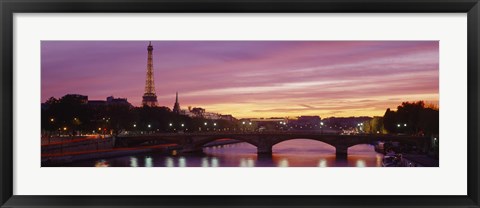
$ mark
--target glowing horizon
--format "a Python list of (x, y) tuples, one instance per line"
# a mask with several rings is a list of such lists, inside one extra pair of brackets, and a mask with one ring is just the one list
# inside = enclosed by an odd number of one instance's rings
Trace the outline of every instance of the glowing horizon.
[[(155, 86), (159, 105), (172, 108), (175, 101), (175, 92), (179, 92), (180, 107), (187, 110), (188, 106), (205, 108), (209, 112), (230, 114), (237, 118), (295, 117), (305, 115), (317, 115), (323, 117), (382, 116), (387, 108), (394, 109), (403, 102), (420, 100), (437, 105), (439, 97), (439, 49), (438, 41), (152, 41), (153, 51)], [(81, 94), (89, 96), (89, 100), (105, 100), (107, 96), (123, 97), (136, 106), (140, 106), (145, 83), (148, 41), (41, 41), (41, 85), (42, 103), (51, 97), (61, 97), (66, 94)]]

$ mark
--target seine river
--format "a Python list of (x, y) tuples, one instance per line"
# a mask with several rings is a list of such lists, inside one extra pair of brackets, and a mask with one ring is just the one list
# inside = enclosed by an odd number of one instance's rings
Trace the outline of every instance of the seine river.
[(68, 166), (85, 167), (99, 167), (103, 166), (114, 167), (381, 167), (383, 155), (374, 151), (373, 145), (356, 145), (348, 149), (348, 157), (345, 159), (336, 159), (335, 154), (335, 149), (327, 144), (321, 142), (301, 139), (282, 142), (273, 147), (273, 153), (271, 157), (258, 157), (256, 153), (256, 147), (246, 143), (240, 143), (204, 148), (204, 154), (188, 155), (181, 155), (174, 151), (169, 154), (151, 153), (140, 155), (135, 155), (86, 161), (81, 161), (70, 164)]

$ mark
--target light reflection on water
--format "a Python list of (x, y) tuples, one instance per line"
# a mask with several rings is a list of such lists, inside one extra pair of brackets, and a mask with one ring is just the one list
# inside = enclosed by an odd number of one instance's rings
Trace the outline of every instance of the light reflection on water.
[(328, 167), (328, 164), (326, 159), (320, 159), (318, 166), (319, 167)]
[(136, 157), (132, 156), (131, 158), (130, 156), (130, 166), (133, 167), (138, 167), (138, 159)]
[(180, 157), (178, 161), (180, 161), (178, 163), (179, 165), (177, 166), (182, 167), (187, 167), (186, 160), (184, 157)]
[(82, 166), (141, 167), (381, 167), (383, 155), (375, 152), (373, 145), (356, 145), (348, 149), (348, 157), (345, 159), (337, 159), (335, 155), (335, 148), (325, 143), (309, 140), (300, 139), (283, 142), (278, 144), (273, 147), (273, 155), (264, 157), (262, 156), (257, 156), (256, 147), (247, 143), (240, 143), (204, 148), (204, 154), (198, 155), (182, 155), (177, 151), (172, 151), (170, 155), (155, 153), (112, 158), (92, 161), (83, 161), (71, 164), (69, 166)]
[(154, 167), (153, 164), (152, 160), (153, 161), (154, 160), (150, 157), (148, 156), (146, 157), (145, 158), (145, 167)]
[(167, 157), (165, 161), (165, 166), (168, 167), (174, 167), (174, 163), (173, 158), (169, 157)]
[(95, 167), (109, 167), (109, 163), (107, 161), (103, 160), (100, 160), (95, 162)]

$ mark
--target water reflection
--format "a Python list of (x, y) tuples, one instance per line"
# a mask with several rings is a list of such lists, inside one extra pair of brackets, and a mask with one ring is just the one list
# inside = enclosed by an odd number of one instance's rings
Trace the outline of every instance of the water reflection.
[(202, 163), (201, 167), (209, 167), (209, 163), (207, 158), (202, 158)]
[(356, 163), (356, 167), (365, 167), (366, 166), (366, 162), (363, 160), (357, 160)]
[(130, 157), (130, 167), (138, 167), (138, 159), (135, 157)]
[(145, 159), (145, 167), (154, 167), (153, 164), (153, 159), (151, 157), (147, 156)]
[(278, 164), (278, 167), (288, 167), (289, 165), (288, 160), (284, 158), (280, 160)]
[(255, 167), (255, 161), (253, 159), (249, 158), (241, 158), (240, 161), (239, 167)]
[(173, 158), (169, 157), (167, 157), (165, 161), (165, 166), (168, 167), (174, 167), (174, 165)]
[(96, 161), (95, 166), (96, 167), (109, 167), (109, 163), (107, 161), (103, 160), (98, 160), (100, 161)]
[(178, 161), (179, 167), (187, 167), (186, 160), (184, 157), (181, 157), (178, 159), (179, 163)]
[(211, 166), (214, 167), (219, 167), (219, 163), (217, 158), (212, 158), (211, 161)]
[(321, 159), (319, 162), (318, 167), (328, 167), (327, 160), (325, 159)]
[(383, 159), (383, 155), (375, 152), (373, 145), (356, 145), (348, 149), (348, 157), (343, 159), (336, 158), (335, 152), (335, 148), (327, 144), (316, 141), (299, 139), (280, 143), (274, 146), (272, 155), (256, 155), (257, 148), (247, 143), (238, 143), (214, 147), (204, 148), (203, 154), (188, 155), (182, 154), (178, 151), (171, 151), (169, 155), (162, 153), (150, 153), (148, 154), (89, 161), (83, 161), (70, 164), (70, 166), (123, 167), (121, 166), (140, 167), (380, 167)]

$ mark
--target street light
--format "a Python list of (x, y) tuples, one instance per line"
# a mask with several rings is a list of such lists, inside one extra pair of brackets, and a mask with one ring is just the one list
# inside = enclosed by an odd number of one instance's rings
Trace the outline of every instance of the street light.
[(182, 127), (184, 127), (184, 124), (181, 124)]
[(170, 128), (172, 126), (174, 125), (171, 123), (169, 123)]
[(405, 122), (404, 126), (406, 127), (407, 125)]
[(133, 127), (136, 127), (136, 124), (133, 124)]
[(212, 125), (216, 126), (218, 124), (215, 123)]
[(54, 118), (51, 118), (50, 121), (53, 122), (54, 122)]
[(148, 128), (151, 128), (151, 126), (152, 125), (148, 124)]
[(397, 123), (397, 127), (400, 127), (402, 125), (398, 124)]
[(207, 126), (207, 122), (205, 122), (204, 125)]

